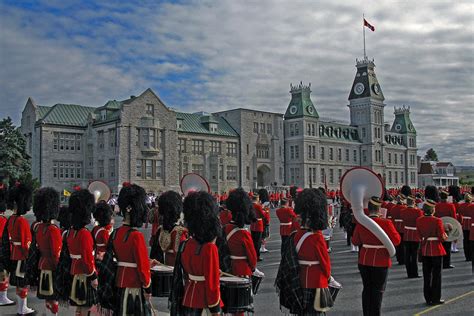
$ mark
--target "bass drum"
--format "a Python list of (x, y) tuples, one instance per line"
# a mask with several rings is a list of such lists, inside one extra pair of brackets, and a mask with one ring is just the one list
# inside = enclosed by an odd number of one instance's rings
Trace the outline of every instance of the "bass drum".
[(221, 297), (224, 304), (223, 309), (224, 313), (230, 313), (253, 312), (252, 299), (252, 284), (250, 280), (245, 278), (233, 277), (220, 277), (220, 283)]

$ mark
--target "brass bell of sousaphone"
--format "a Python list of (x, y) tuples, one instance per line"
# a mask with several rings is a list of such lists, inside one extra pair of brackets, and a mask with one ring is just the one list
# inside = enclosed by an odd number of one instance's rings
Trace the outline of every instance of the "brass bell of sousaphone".
[(190, 193), (193, 192), (204, 191), (210, 193), (210, 188), (209, 184), (206, 179), (199, 175), (200, 174), (192, 173), (188, 173), (182, 177), (181, 182), (180, 180), (180, 185), (182, 193), (186, 196)]
[[(463, 233), (461, 224), (454, 218), (447, 216), (441, 218), (442, 221), (445, 228), (445, 231), (448, 236), (446, 240), (447, 242), (451, 242), (457, 240), (461, 240), (463, 237)], [(446, 229), (447, 226), (450, 226), (450, 230)]]
[(341, 179), (341, 184), (340, 186), (342, 195), (346, 200), (350, 202), (352, 207), (354, 216), (357, 221), (375, 235), (382, 243), (386, 248), (391, 257), (395, 255), (396, 251), (393, 244), (385, 232), (376, 222), (366, 215), (365, 215), (363, 210), (368, 204), (369, 199), (374, 196), (378, 197), (382, 197), (384, 192), (382, 180), (371, 170), (363, 167), (355, 167), (346, 172)]
[(101, 181), (94, 181), (89, 184), (88, 189), (90, 193), (94, 195), (95, 203), (97, 203), (102, 200), (106, 201), (107, 203), (110, 198), (111, 194), (110, 188), (103, 182)]

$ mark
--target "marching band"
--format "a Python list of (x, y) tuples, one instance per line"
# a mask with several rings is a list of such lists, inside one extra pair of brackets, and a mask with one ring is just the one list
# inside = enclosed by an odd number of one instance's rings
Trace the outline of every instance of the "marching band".
[[(26, 304), (28, 295), (36, 295), (53, 315), (60, 315), (63, 304), (76, 307), (76, 315), (89, 315), (91, 310), (110, 315), (156, 315), (150, 297), (167, 297), (171, 315), (201, 315), (206, 312), (211, 315), (236, 315), (253, 314), (259, 285), (265, 275), (257, 267), (261, 258), (262, 242), (269, 237), (270, 216), (278, 217), (281, 242), (281, 261), (275, 283), (281, 307), (293, 315), (325, 315), (334, 306), (337, 293), (342, 287), (331, 275), (330, 251), (323, 231), (335, 226), (332, 202), (341, 206), (340, 221), (348, 236), (347, 242), (357, 249), (358, 267), (363, 284), (362, 307), (363, 315), (380, 315), (391, 259), (388, 249), (375, 232), (351, 215), (353, 201), (344, 198), (343, 192), (333, 190), (326, 193), (324, 189), (292, 189), (287, 192), (246, 192), (241, 187), (222, 194), (212, 194), (204, 187), (196, 187), (179, 192), (167, 191), (152, 199), (141, 186), (125, 182), (117, 197), (103, 196), (84, 188), (75, 188), (67, 206), (60, 206), (59, 193), (51, 187), (40, 188), (34, 192), (30, 184), (17, 182), (10, 186), (0, 185), (0, 314), (3, 307), (16, 304), (7, 295), (8, 286), (16, 286), (17, 315), (32, 315), (36, 312)], [(463, 241), (465, 260), (471, 261), (474, 274), (474, 206), (472, 192), (463, 192), (458, 188), (451, 188), (447, 191), (428, 186), (423, 192), (405, 186), (398, 191), (384, 190), (383, 196), (371, 196), (364, 212), (389, 239), (396, 248), (397, 262), (406, 265), (407, 278), (419, 278), (418, 262), (422, 263), (424, 297), (427, 305), (443, 304), (441, 279), (443, 269), (454, 268), (450, 261), (452, 235), (459, 225)], [(150, 241), (146, 243), (142, 228), (145, 223), (152, 223)], [(123, 218), (122, 225), (114, 228), (115, 206)], [(24, 215), (32, 209), (37, 220), (30, 226)], [(5, 217), (6, 210), (12, 210), (12, 215)], [(451, 217), (458, 222), (446, 221), (445, 217)]]

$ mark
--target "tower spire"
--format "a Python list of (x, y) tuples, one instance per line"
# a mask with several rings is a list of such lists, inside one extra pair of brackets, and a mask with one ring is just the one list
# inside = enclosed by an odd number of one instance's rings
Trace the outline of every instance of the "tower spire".
[(365, 34), (365, 16), (363, 12), (363, 24), (362, 22), (363, 30), (363, 43), (364, 55), (364, 59), (367, 59), (366, 53), (366, 49)]

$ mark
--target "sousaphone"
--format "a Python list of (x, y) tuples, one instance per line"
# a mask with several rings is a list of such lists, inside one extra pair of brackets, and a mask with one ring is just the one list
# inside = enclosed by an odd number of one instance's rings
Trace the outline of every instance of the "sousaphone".
[(181, 179), (180, 183), (181, 191), (186, 197), (189, 193), (194, 192), (204, 191), (209, 193), (211, 192), (209, 184), (206, 179), (198, 174), (194, 173), (189, 173), (185, 175)]
[(102, 200), (108, 202), (109, 198), (110, 200), (111, 193), (110, 189), (104, 182), (100, 181), (94, 181), (89, 184), (88, 188), (89, 192), (93, 194), (94, 195), (95, 203), (97, 203)]

